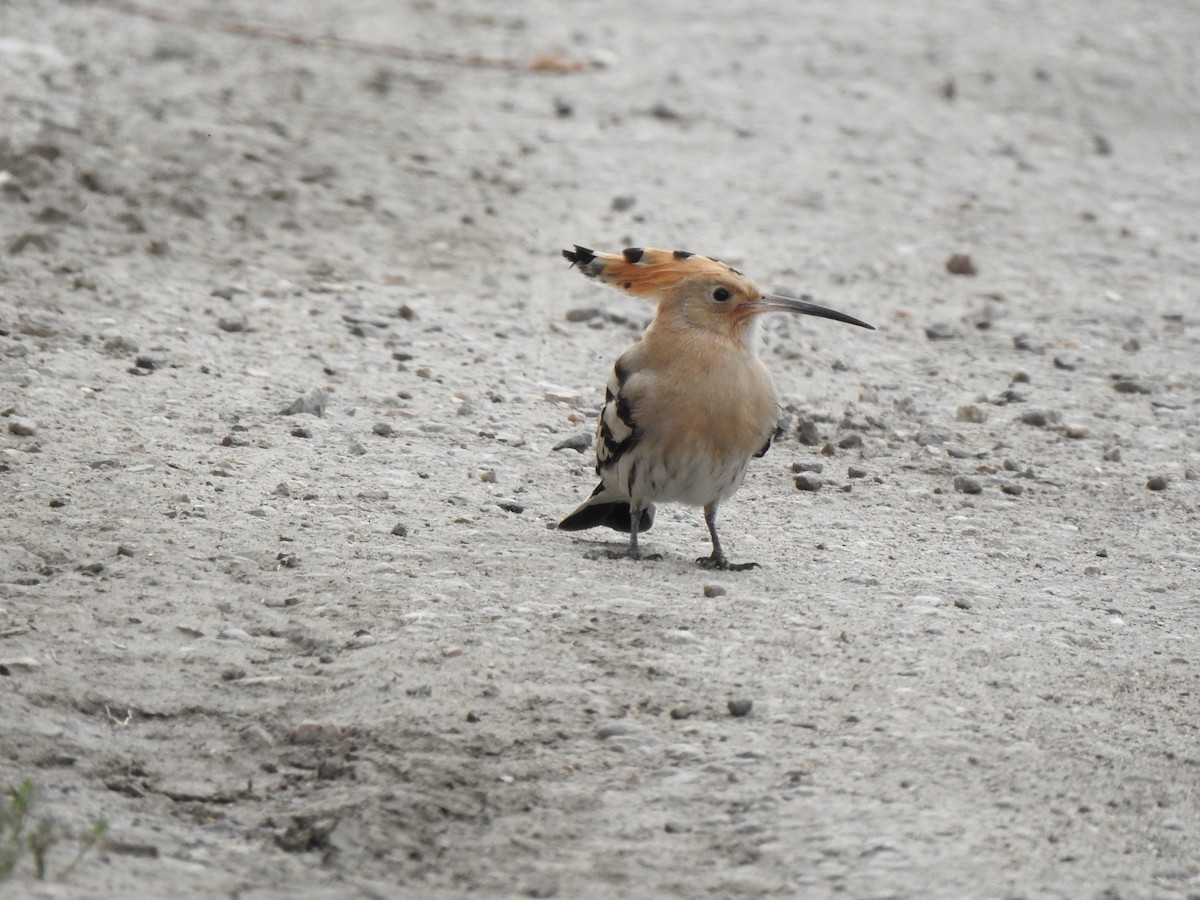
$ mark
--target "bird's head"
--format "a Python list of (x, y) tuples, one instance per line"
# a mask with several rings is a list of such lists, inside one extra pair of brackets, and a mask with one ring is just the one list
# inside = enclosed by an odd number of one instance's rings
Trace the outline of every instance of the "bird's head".
[(573, 250), (563, 250), (563, 256), (586, 275), (622, 289), (632, 294), (658, 300), (660, 322), (664, 317), (687, 327), (706, 329), (744, 343), (755, 317), (764, 312), (782, 311), (828, 318), (871, 329), (870, 325), (855, 318), (811, 302), (763, 293), (751, 279), (723, 262), (683, 251), (668, 251), (650, 248), (629, 248), (618, 254), (597, 253), (577, 245)]

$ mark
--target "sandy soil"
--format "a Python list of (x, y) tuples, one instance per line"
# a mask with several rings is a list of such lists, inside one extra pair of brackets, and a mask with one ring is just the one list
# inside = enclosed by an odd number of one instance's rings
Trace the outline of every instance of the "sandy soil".
[[(5, 897), (933, 897), (1200, 898), (1200, 286), (1200, 20), (1193, 2), (833, 2), (784, 4), (384, 2), (151, 1), (158, 10), (408, 49), (408, 57), (155, 20), (102, 3), (5, 0), (0, 7), (0, 768), (5, 789), (29, 777), (61, 835), (107, 818), (113, 840), (64, 883), (37, 883), (27, 865), (0, 889)], [(552, 529), (593, 485), (589, 453), (558, 445), (589, 435), (612, 360), (635, 339), (651, 310), (571, 273), (558, 252), (575, 242), (612, 251), (627, 245), (679, 247), (731, 260), (772, 290), (804, 293), (877, 324), (874, 334), (818, 320), (770, 320), (763, 347), (785, 402), (785, 432), (722, 515), (728, 552), (760, 570), (711, 574), (693, 564), (708, 544), (698, 511), (665, 507), (646, 541), (658, 562), (604, 559), (621, 535)], [(530, 72), (536, 59), (590, 64), (583, 72)], [(977, 274), (947, 272), (953, 253), (969, 254)], [(749, 716), (730, 715), (730, 698), (753, 701)]]

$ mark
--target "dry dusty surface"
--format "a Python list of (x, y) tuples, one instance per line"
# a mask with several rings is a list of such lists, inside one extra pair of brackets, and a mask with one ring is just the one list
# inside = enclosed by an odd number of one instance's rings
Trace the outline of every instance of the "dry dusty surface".
[[(1200, 17), (1193, 2), (935, 2), (688, 3), (146, 0), (186, 21), (161, 21), (111, 3), (3, 0), (0, 16), (0, 768), (4, 789), (30, 778), (64, 838), (106, 818), (112, 840), (64, 882), (37, 882), (27, 861), (0, 888), (4, 897), (765, 897), (1200, 898), (1200, 214)], [(579, 277), (558, 255), (573, 242), (611, 251), (631, 244), (682, 248), (726, 258), (774, 290), (806, 294), (877, 324), (876, 333), (812, 319), (767, 321), (762, 348), (784, 398), (783, 434), (721, 517), (730, 557), (762, 564), (750, 572), (706, 573), (692, 562), (708, 545), (698, 510), (664, 508), (646, 542), (658, 561), (609, 560), (622, 535), (552, 529), (594, 485), (587, 443), (612, 360), (636, 338), (651, 309)], [(970, 255), (975, 275), (947, 271), (954, 253)], [(214, 22), (264, 25), (238, 34)]]

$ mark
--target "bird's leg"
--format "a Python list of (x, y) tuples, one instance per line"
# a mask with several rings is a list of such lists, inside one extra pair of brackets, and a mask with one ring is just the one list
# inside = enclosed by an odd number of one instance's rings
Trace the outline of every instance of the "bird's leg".
[(639, 527), (642, 510), (637, 506), (631, 503), (630, 508), (631, 521), (630, 536), (630, 542), (628, 552), (628, 556), (632, 559), (637, 560), (641, 558), (638, 542)]
[(630, 539), (628, 549), (621, 551), (607, 551), (607, 557), (614, 559), (628, 558), (635, 560), (645, 559), (652, 560), (662, 559), (658, 554), (643, 555), (639, 547), (638, 541), (640, 522), (644, 509), (631, 504), (630, 511), (631, 518)]
[(704, 506), (705, 521), (711, 537), (713, 549), (710, 556), (697, 558), (697, 562), (703, 567), (724, 570), (741, 571), (757, 567), (757, 563), (752, 562), (740, 564), (731, 564), (726, 557), (721, 546), (716, 526), (717, 501)]

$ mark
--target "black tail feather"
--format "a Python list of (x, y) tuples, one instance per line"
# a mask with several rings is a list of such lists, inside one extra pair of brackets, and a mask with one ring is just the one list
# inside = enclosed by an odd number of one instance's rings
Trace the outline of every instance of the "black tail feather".
[[(629, 503), (618, 501), (608, 503), (585, 504), (561, 521), (558, 526), (559, 530), (572, 531), (582, 530), (603, 526), (625, 533), (630, 533), (632, 529), (632, 511)], [(646, 532), (652, 527), (655, 510), (653, 506), (642, 511), (639, 524), (639, 532)]]

